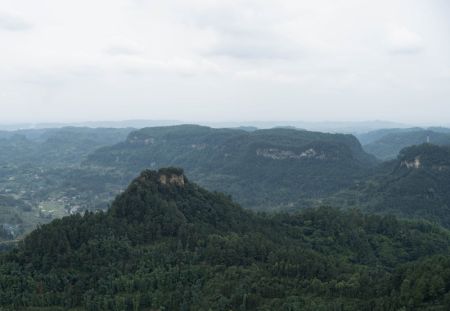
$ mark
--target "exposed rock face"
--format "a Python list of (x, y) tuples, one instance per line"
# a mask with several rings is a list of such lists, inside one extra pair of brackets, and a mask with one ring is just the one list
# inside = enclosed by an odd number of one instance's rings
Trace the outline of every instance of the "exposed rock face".
[(403, 161), (401, 162), (401, 166), (403, 166), (409, 169), (419, 169), (421, 166), (420, 158), (418, 157), (417, 157), (413, 160), (415, 161)]
[(144, 139), (140, 137), (136, 136), (133, 136), (128, 138), (128, 142), (132, 144), (147, 145), (151, 145), (155, 143), (155, 139), (151, 137), (145, 138)]
[(297, 160), (306, 159), (313, 159), (326, 160), (326, 155), (322, 152), (318, 152), (312, 148), (306, 150), (299, 153), (289, 150), (283, 150), (276, 148), (260, 148), (256, 150), (256, 155), (276, 160), (293, 159), (299, 159)]
[(185, 185), (184, 175), (171, 174), (170, 175), (162, 174), (159, 176), (159, 181), (161, 184), (168, 185), (166, 184), (172, 185), (176, 185), (182, 187)]

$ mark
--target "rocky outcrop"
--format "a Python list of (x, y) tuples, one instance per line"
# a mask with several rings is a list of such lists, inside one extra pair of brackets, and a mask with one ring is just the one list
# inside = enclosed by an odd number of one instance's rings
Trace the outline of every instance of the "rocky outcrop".
[(401, 162), (401, 166), (405, 167), (409, 169), (419, 169), (421, 166), (420, 158), (418, 157), (417, 157), (412, 161), (408, 161), (406, 160)]
[(155, 139), (152, 137), (143, 138), (138, 136), (131, 136), (128, 138), (128, 142), (131, 144), (140, 145), (151, 145), (155, 143)]
[(295, 159), (299, 160), (304, 159), (314, 159), (325, 160), (326, 156), (324, 152), (317, 152), (315, 149), (311, 148), (301, 152), (296, 152), (289, 150), (284, 150), (276, 148), (258, 148), (255, 153), (259, 156), (276, 160)]
[(185, 181), (184, 176), (182, 173), (181, 175), (175, 174), (168, 174), (170, 175), (164, 174), (160, 174), (159, 177), (159, 183), (165, 185), (174, 185), (182, 187), (185, 185)]

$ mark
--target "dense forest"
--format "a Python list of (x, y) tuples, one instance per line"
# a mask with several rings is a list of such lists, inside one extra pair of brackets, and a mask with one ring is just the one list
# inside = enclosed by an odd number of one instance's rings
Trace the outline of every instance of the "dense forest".
[[(319, 133), (291, 128), (278, 128), (267, 130), (252, 128), (218, 129), (192, 125), (183, 125), (140, 129), (74, 128), (21, 130), (10, 132), (0, 132), (0, 241), (20, 239), (38, 225), (61, 217), (86, 211), (106, 210), (114, 197), (123, 191), (134, 176), (144, 169), (168, 166), (182, 166), (193, 181), (206, 188), (226, 193), (245, 208), (257, 210), (294, 212), (309, 207), (317, 207), (326, 204), (341, 208), (358, 208), (370, 213), (391, 214), (406, 218), (423, 219), (449, 227), (448, 173), (439, 162), (429, 167), (423, 166), (418, 170), (401, 166), (405, 153), (401, 151), (398, 159), (380, 163), (364, 151), (357, 139), (351, 135)], [(449, 130), (444, 128), (379, 130), (358, 136), (365, 145), (386, 139), (391, 135), (415, 135), (421, 139), (427, 139), (423, 135), (430, 132), (448, 135)], [(439, 148), (430, 146), (421, 153), (439, 154)]]
[(358, 137), (363, 146), (364, 150), (382, 160), (391, 160), (396, 158), (404, 148), (425, 143), (429, 143), (442, 146), (450, 145), (450, 132), (448, 128), (431, 127), (426, 129), (420, 128), (394, 129), (387, 129), (379, 130), (359, 135)]
[(370, 172), (377, 162), (374, 157), (365, 153), (356, 138), (351, 135), (323, 133), (284, 128), (248, 131), (240, 129), (216, 129), (194, 125), (147, 128), (130, 133), (126, 141), (115, 145), (102, 148), (89, 155), (85, 165), (113, 168), (137, 174), (143, 169), (170, 166), (182, 166), (192, 179), (206, 188), (231, 194), (237, 201), (246, 207), (258, 209), (273, 209), (279, 205), (288, 205), (302, 197), (315, 198), (330, 194), (347, 187)]
[(450, 311), (450, 0), (413, 1), (307, 0), (178, 0), (46, 1), (0, 0), (0, 254), (0, 311)]
[(424, 144), (403, 149), (396, 160), (385, 162), (377, 169), (377, 173), (366, 180), (334, 195), (324, 200), (326, 203), (341, 207), (356, 207), (370, 213), (391, 214), (410, 219), (423, 219), (450, 228), (450, 183), (450, 147)]
[(95, 310), (418, 310), (448, 310), (450, 306), (450, 259), (449, 255), (450, 235), (448, 231), (426, 223), (400, 221), (391, 216), (365, 215), (356, 210), (341, 211), (327, 207), (305, 210), (297, 214), (268, 214), (245, 211), (223, 194), (209, 192), (189, 181), (180, 169), (169, 168), (156, 171), (145, 171), (131, 183), (127, 190), (117, 197), (108, 211), (73, 215), (54, 221), (37, 229), (25, 238), (16, 249), (3, 255), (0, 260), (0, 300), (3, 308), (39, 310), (78, 309)]
[(57, 129), (34, 129), (11, 131), (0, 131), (0, 194), (3, 198), (0, 202), (0, 225), (6, 233), (0, 235), (0, 240), (19, 238), (36, 226), (67, 215), (90, 210), (106, 209), (111, 200), (124, 189), (133, 177), (143, 169), (174, 165), (184, 166), (195, 181), (211, 190), (220, 190), (232, 195), (240, 203), (247, 207), (270, 210), (290, 205), (301, 197), (316, 198), (346, 187), (366, 173), (375, 163), (374, 158), (366, 154), (353, 136), (338, 134), (334, 135), (286, 128), (263, 130), (247, 127), (232, 129), (215, 129), (199, 126), (185, 125), (142, 129), (135, 131), (130, 128), (121, 129), (68, 127)]

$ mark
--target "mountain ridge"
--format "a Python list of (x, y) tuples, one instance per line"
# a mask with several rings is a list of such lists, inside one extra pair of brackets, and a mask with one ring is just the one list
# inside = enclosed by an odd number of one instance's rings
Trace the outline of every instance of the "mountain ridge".
[(365, 151), (376, 156), (378, 158), (382, 160), (388, 160), (395, 159), (402, 149), (410, 146), (423, 144), (424, 143), (430, 143), (438, 145), (450, 145), (450, 131), (446, 128), (433, 128), (419, 128), (397, 129), (386, 129), (368, 133), (364, 135), (358, 135)]
[(378, 173), (367, 180), (346, 190), (329, 200), (333, 204), (350, 207), (358, 207), (370, 213), (376, 213), (393, 214), (403, 218), (424, 219), (444, 226), (448, 228), (450, 224), (450, 191), (447, 186), (450, 182), (450, 147), (430, 144), (421, 144), (423, 145), (412, 146), (402, 149), (397, 159), (386, 162), (378, 168)]
[(353, 180), (363, 175), (377, 163), (374, 157), (365, 153), (355, 136), (343, 134), (332, 134), (282, 128), (250, 131), (235, 129), (213, 129), (208, 127), (192, 125), (182, 125), (172, 127), (148, 128), (130, 133), (126, 141), (110, 147), (101, 148), (89, 156), (85, 164), (103, 167), (112, 167), (135, 173), (145, 168), (155, 168), (167, 166), (182, 166), (195, 181), (209, 189), (225, 192), (232, 195), (242, 204), (249, 207), (267, 207), (288, 203), (299, 196), (316, 196), (333, 192), (351, 184)]
[[(405, 308), (433, 307), (443, 311), (448, 306), (446, 290), (441, 290), (439, 286), (450, 281), (450, 262), (447, 255), (450, 249), (450, 232), (425, 223), (403, 222), (393, 217), (364, 215), (355, 210), (341, 211), (331, 208), (308, 209), (296, 215), (280, 214), (270, 215), (245, 211), (223, 194), (206, 191), (188, 180), (180, 169), (168, 168), (157, 171), (143, 171), (113, 203), (107, 212), (79, 214), (58, 219), (33, 231), (16, 249), (0, 256), (0, 307), (27, 310), (40, 309), (133, 310), (167, 309), (200, 310), (329, 310), (338, 305), (350, 310), (397, 310)], [(415, 282), (419, 282), (424, 289), (423, 294), (416, 296)], [(432, 268), (436, 277), (431, 278), (424, 272)]]

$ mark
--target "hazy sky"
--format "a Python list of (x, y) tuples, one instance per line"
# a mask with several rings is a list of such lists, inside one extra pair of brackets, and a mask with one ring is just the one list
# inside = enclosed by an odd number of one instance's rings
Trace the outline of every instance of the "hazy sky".
[(450, 0), (245, 0), (0, 0), (0, 121), (67, 121), (141, 119), (179, 119), (188, 121), (259, 120), (367, 120), (380, 119), (404, 122), (433, 122), (450, 124)]

